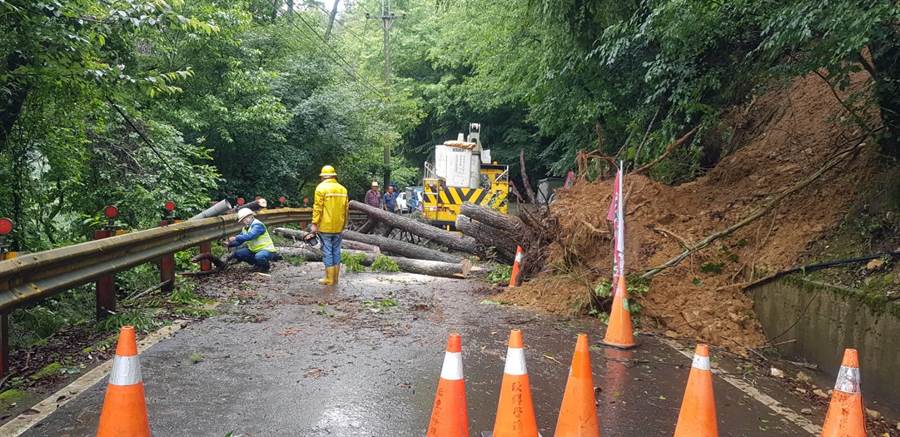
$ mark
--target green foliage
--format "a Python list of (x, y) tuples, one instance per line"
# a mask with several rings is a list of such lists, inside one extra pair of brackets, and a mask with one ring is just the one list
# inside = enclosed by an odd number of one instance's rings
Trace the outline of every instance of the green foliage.
[(10, 314), (11, 330), (10, 343), (13, 348), (24, 348), (45, 343), (48, 338), (64, 327), (89, 323), (93, 320), (95, 313), (95, 300), (93, 286), (87, 285), (66, 291), (35, 306), (15, 310)]
[(348, 271), (352, 272), (357, 273), (365, 271), (365, 267), (363, 263), (365, 259), (365, 255), (356, 253), (344, 253), (341, 257), (341, 263), (346, 267)]
[(372, 271), (387, 272), (399, 272), (400, 270), (399, 266), (394, 260), (389, 257), (382, 255), (378, 255), (374, 261), (371, 266)]
[(137, 332), (144, 333), (150, 332), (162, 326), (163, 322), (154, 317), (153, 311), (143, 308), (127, 308), (108, 316), (102, 320), (97, 322), (97, 329), (102, 332), (114, 333), (119, 331), (122, 326), (133, 326)]
[(398, 305), (397, 300), (391, 297), (386, 297), (388, 298), (383, 298), (371, 300), (367, 300), (363, 301), (363, 305), (371, 311), (374, 312), (380, 312), (392, 308), (396, 307)]
[(597, 284), (594, 289), (594, 295), (601, 299), (606, 299), (612, 297), (612, 286), (610, 281), (604, 279)]
[(297, 266), (303, 265), (306, 261), (304, 258), (299, 256), (283, 255), (283, 259), (292, 265)]
[(190, 355), (189, 359), (192, 365), (193, 364), (197, 364), (205, 360), (204, 356), (198, 352), (194, 352)]
[(492, 267), (489, 273), (488, 272), (487, 280), (493, 284), (508, 284), (510, 280), (512, 268), (510, 265), (502, 264), (496, 264), (492, 266)]
[(63, 372), (63, 366), (58, 362), (51, 362), (36, 372), (30, 375), (29, 378), (34, 381), (37, 381), (58, 376)]
[(179, 282), (170, 294), (167, 301), (174, 304), (189, 306), (198, 306), (204, 303), (202, 299), (195, 293), (196, 284), (193, 282)]

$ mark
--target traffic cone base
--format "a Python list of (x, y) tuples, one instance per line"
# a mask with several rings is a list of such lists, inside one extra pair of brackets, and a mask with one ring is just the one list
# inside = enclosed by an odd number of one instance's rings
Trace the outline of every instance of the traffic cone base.
[(573, 356), (557, 423), (554, 437), (600, 437), (600, 431), (595, 399), (588, 338), (586, 334), (579, 334)]
[(716, 410), (708, 346), (704, 344), (698, 344), (696, 349), (681, 406), (675, 431), (674, 437), (718, 437)]
[[(482, 431), (481, 433), (481, 437), (493, 437), (493, 432), (489, 431)], [(543, 436), (539, 433), (538, 432), (538, 437), (542, 437)]]
[(452, 332), (449, 336), (432, 413), (426, 437), (468, 437), (468, 422), (461, 352), (461, 335)]
[(617, 278), (618, 279), (605, 335), (604, 339), (599, 344), (601, 345), (626, 350), (634, 348), (638, 346), (633, 335), (633, 329), (630, 310), (628, 306), (628, 298), (624, 275)]
[(846, 349), (844, 355), (823, 427), (821, 437), (866, 437), (865, 416), (862, 396), (860, 388), (860, 376), (857, 351), (853, 349)]

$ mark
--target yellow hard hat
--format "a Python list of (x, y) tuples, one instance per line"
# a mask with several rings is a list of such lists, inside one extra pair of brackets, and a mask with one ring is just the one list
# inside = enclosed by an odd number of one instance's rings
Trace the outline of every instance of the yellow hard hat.
[(330, 165), (325, 165), (324, 167), (323, 165), (320, 175), (320, 177), (336, 177), (337, 175), (335, 169)]

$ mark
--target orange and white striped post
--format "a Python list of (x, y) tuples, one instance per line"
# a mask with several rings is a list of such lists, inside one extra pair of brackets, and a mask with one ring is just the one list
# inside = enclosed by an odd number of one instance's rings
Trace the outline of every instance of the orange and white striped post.
[(151, 433), (149, 423), (137, 347), (135, 329), (131, 326), (123, 326), (120, 331), (112, 370), (109, 377), (108, 387), (105, 396), (97, 431), (97, 437), (150, 437)]
[(517, 248), (513, 264), (509, 283), (507, 287), (513, 288), (518, 286), (519, 284), (520, 265), (524, 259), (524, 251), (521, 246), (517, 246)]
[(679, 415), (674, 437), (718, 437), (716, 410), (708, 345), (697, 344), (686, 388)]
[(525, 361), (522, 330), (512, 330), (510, 334), (504, 372), (493, 433), (492, 437), (539, 437), (536, 420)]
[(867, 436), (865, 424), (865, 414), (863, 408), (863, 402), (860, 387), (860, 376), (858, 354), (856, 349), (847, 348), (845, 351), (823, 427), (821, 437), (863, 437)]
[(457, 333), (451, 333), (448, 338), (447, 345), (428, 430), (427, 437), (469, 437), (468, 421), (461, 351), (461, 336)]

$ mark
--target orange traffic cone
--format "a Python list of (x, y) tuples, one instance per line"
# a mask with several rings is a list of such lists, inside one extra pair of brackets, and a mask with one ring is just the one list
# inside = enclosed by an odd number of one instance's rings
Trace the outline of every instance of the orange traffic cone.
[(554, 437), (600, 437), (600, 431), (593, 385), (588, 338), (586, 334), (579, 334), (577, 340), (558, 420)]
[(857, 350), (848, 348), (845, 351), (830, 404), (827, 412), (821, 437), (863, 437), (867, 435), (865, 424), (865, 415), (863, 409), (863, 402), (860, 387), (860, 376)]
[(624, 275), (617, 278), (618, 279), (606, 332), (604, 339), (599, 343), (606, 346), (616, 347), (622, 349), (630, 349), (636, 347), (637, 344), (634, 339), (630, 310), (628, 307), (628, 298)]
[(680, 411), (674, 437), (718, 437), (716, 412), (708, 347), (706, 344), (697, 344), (693, 361)]
[(516, 252), (509, 282), (508, 287), (512, 288), (517, 287), (519, 282), (520, 264), (524, 258), (524, 251), (521, 246), (517, 246)]
[(447, 346), (431, 417), (426, 437), (469, 437), (466, 401), (461, 354), (461, 336), (457, 333), (451, 333), (448, 338)]
[(521, 330), (512, 330), (510, 334), (504, 372), (493, 433), (493, 437), (539, 437), (536, 420), (525, 361), (523, 345), (523, 336)]
[(98, 426), (97, 437), (142, 437), (151, 435), (148, 418), (141, 372), (137, 350), (135, 330), (133, 326), (123, 326), (120, 331), (113, 366), (111, 371)]

